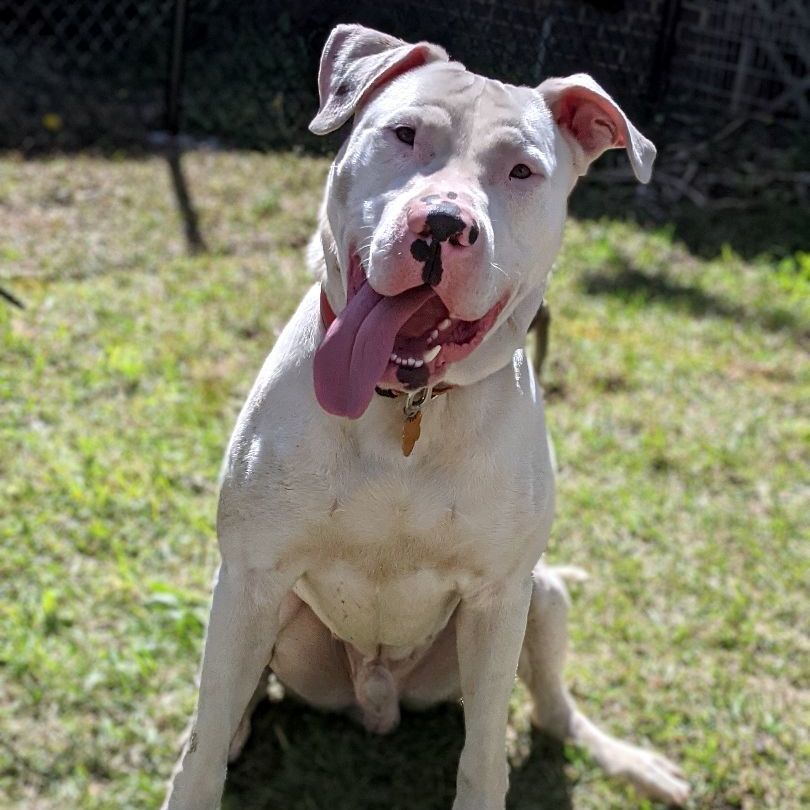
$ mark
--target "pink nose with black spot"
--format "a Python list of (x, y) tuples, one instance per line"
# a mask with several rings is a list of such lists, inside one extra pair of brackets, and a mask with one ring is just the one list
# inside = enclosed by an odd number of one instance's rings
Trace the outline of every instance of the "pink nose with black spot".
[(428, 194), (413, 201), (407, 210), (407, 223), (409, 231), (417, 237), (411, 242), (410, 253), (415, 260), (423, 264), (422, 279), (425, 284), (436, 286), (441, 282), (443, 270), (450, 258), (452, 265), (464, 260), (466, 252), (479, 241), (480, 230), (470, 207), (453, 191), (442, 194)]

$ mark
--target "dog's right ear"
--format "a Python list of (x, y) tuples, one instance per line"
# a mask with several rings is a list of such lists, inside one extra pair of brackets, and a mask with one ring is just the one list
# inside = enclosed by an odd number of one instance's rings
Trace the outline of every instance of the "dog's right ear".
[(371, 92), (400, 74), (433, 61), (448, 61), (449, 57), (441, 47), (425, 42), (412, 44), (363, 26), (342, 24), (334, 28), (325, 45), (321, 58), (318, 80), (320, 101), (320, 109), (308, 128), (316, 135), (324, 135), (337, 129), (351, 117)]

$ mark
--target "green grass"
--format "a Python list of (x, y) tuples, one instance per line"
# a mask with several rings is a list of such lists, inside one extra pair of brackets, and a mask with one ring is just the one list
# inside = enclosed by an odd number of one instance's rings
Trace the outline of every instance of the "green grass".
[[(0, 307), (0, 807), (145, 808), (158, 805), (192, 701), (216, 550), (213, 528), (218, 464), (236, 414), (262, 360), (308, 283), (300, 255), (315, 218), (326, 161), (291, 156), (197, 153), (185, 161), (210, 253), (187, 258), (165, 164), (159, 158), (0, 160), (0, 279), (29, 305), (25, 312)], [(615, 733), (654, 745), (683, 764), (694, 787), (693, 808), (797, 809), (807, 804), (810, 709), (810, 645), (807, 634), (808, 508), (810, 257), (741, 259), (730, 247), (709, 260), (693, 256), (667, 232), (607, 220), (571, 222), (549, 295), (554, 319), (545, 382), (560, 467), (558, 512), (550, 559), (580, 565), (593, 577), (574, 592), (569, 683), (588, 712)], [(253, 810), (448, 808), (463, 730), (457, 709), (410, 716), (390, 739), (370, 738), (347, 722), (282, 701), (260, 708), (256, 735), (230, 778), (225, 806)], [(511, 808), (649, 808), (578, 753), (529, 734), (523, 693), (516, 689), (509, 749), (513, 764)]]

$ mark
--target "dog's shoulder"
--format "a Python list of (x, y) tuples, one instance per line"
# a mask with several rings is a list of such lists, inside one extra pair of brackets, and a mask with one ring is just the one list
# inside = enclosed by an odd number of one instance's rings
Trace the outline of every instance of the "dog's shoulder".
[(325, 420), (315, 400), (312, 382), (312, 359), (323, 329), (319, 313), (319, 285), (315, 284), (308, 291), (281, 333), (263, 365), (239, 414), (226, 454), (222, 477), (223, 481), (230, 479), (231, 483), (249, 478), (260, 456), (266, 462), (272, 458), (275, 465), (294, 452), (302, 437), (311, 436)]

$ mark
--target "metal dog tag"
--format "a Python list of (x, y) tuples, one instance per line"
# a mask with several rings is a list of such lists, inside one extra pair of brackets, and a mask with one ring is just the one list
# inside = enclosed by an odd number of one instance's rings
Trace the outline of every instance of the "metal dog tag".
[(432, 391), (432, 385), (409, 394), (407, 396), (404, 408), (405, 421), (403, 426), (402, 441), (402, 452), (405, 457), (410, 456), (416, 443), (420, 436), (421, 430), (422, 406), (431, 399)]
[(421, 433), (421, 423), (422, 413), (420, 408), (413, 416), (406, 417), (403, 427), (402, 440), (402, 451), (404, 456), (409, 457)]

